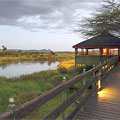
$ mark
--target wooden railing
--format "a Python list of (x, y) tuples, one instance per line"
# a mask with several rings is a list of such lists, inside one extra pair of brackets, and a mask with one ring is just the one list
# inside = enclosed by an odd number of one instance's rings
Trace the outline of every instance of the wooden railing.
[[(88, 99), (93, 93), (98, 91), (98, 81), (103, 82), (103, 78), (106, 77), (107, 73), (118, 64), (118, 56), (113, 58), (112, 58), (108, 60), (102, 64), (98, 65), (99, 66), (94, 67), (88, 71), (85, 72), (81, 74), (76, 76), (70, 80), (62, 84), (61, 84), (47, 92), (34, 99), (23, 104), (17, 107), (12, 109), (7, 112), (0, 115), (0, 120), (13, 119), (20, 119), (31, 113), (31, 112), (40, 107), (48, 101), (50, 100), (59, 94), (68, 89), (74, 85), (82, 81), (83, 81), (84, 84), (83, 85), (74, 95), (70, 97), (66, 100), (60, 105), (52, 112), (47, 116), (43, 119), (48, 120), (48, 119), (52, 120), (55, 119), (62, 113), (84, 93), (87, 89), (91, 87), (92, 88), (89, 92), (89, 93), (83, 96), (79, 104), (77, 106), (72, 113), (71, 113), (65, 118), (63, 119), (73, 119), (82, 106), (85, 104)], [(89, 75), (93, 76), (88, 82), (84, 82)]]

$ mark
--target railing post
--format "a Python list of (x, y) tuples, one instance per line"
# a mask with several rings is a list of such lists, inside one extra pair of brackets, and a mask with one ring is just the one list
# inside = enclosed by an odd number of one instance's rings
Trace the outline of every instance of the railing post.
[[(93, 79), (95, 76), (95, 72), (93, 72)], [(93, 65), (93, 68), (95, 68), (95, 65)]]
[[(93, 77), (94, 79), (96, 75), (94, 71), (93, 73)], [(95, 84), (93, 84), (92, 87), (93, 89), (95, 86)], [(93, 65), (93, 68), (95, 68), (95, 65)]]
[[(101, 66), (99, 73), (100, 72), (101, 77), (100, 75), (101, 79), (102, 77), (102, 68)], [(100, 66), (102, 64), (100, 61)]]
[[(86, 76), (83, 80), (83, 87), (86, 83)], [(86, 93), (83, 93), (83, 97), (87, 96), (86, 95)], [(86, 71), (84, 67), (83, 72), (84, 74)]]
[[(101, 88), (101, 84), (102, 74), (102, 68), (100, 68), (99, 73), (97, 75), (97, 86), (98, 92)], [(101, 62), (100, 63), (101, 65)]]
[(76, 71), (76, 66), (77, 68), (76, 63), (76, 54), (75, 57), (75, 73)]
[(120, 56), (120, 54), (117, 59), (118, 60), (118, 64), (119, 64)]
[[(86, 83), (86, 76), (83, 81), (83, 87)], [(84, 74), (86, 71), (84, 67), (83, 72)]]
[(115, 65), (116, 67), (119, 63), (119, 61), (118, 57), (115, 61)]
[[(104, 77), (106, 76), (106, 71), (103, 73)], [(105, 66), (107, 65), (102, 66), (104, 67), (104, 71), (106, 68)], [(104, 64), (106, 62), (104, 59)]]
[[(66, 90), (62, 92), (62, 101), (63, 103), (66, 99)], [(63, 111), (62, 118), (62, 120), (65, 120), (65, 111)], [(63, 77), (63, 81), (61, 82), (65, 83), (66, 81), (66, 77)]]

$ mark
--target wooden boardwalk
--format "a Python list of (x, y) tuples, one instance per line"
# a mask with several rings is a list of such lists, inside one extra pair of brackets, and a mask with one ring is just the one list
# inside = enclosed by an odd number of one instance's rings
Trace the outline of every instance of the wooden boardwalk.
[(113, 69), (105, 79), (105, 82), (102, 88), (104, 88), (96, 94), (91, 97), (88, 101), (88, 102), (85, 106), (83, 110), (81, 110), (75, 119), (78, 120), (120, 120), (120, 65), (119, 65), (115, 68)]

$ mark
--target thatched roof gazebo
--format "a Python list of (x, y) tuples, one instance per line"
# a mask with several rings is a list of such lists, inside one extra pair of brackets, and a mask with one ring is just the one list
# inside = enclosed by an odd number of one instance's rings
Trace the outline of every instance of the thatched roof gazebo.
[(75, 48), (75, 63), (78, 64), (95, 65), (100, 64), (98, 63), (102, 62), (107, 59), (111, 58), (111, 57), (120, 55), (120, 38), (116, 37), (111, 34), (107, 32), (106, 32), (99, 34), (99, 35), (87, 40), (77, 44), (72, 47)]

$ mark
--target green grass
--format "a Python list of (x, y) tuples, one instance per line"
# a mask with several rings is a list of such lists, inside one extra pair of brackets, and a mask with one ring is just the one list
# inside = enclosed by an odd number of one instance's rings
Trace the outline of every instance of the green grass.
[(16, 100), (15, 101), (16, 106), (17, 106), (23, 103), (40, 95), (54, 87), (62, 83), (63, 76), (66, 76), (67, 80), (71, 79), (75, 74), (73, 72), (72, 76), (71, 74), (61, 74), (59, 71), (55, 70), (49, 70), (47, 71), (43, 71), (36, 73), (35, 73), (28, 75), (23, 75), (19, 77), (14, 78), (10, 78), (0, 77), (0, 106), (2, 106), (0, 110), (0, 114), (8, 110), (9, 109), (8, 105), (9, 105), (8, 99), (12, 97)]
[[(78, 74), (82, 73), (82, 69), (84, 68), (78, 68), (76, 73), (73, 66), (72, 68), (67, 69), (67, 73), (65, 74), (61, 71), (57, 70), (53, 70), (43, 71), (35, 73), (28, 75), (23, 75), (19, 77), (11, 78), (0, 77), (0, 114), (1, 114), (9, 110), (10, 108), (9, 106), (8, 108), (9, 102), (9, 98), (11, 98), (11, 97), (15, 99), (15, 105), (18, 106), (21, 104), (22, 104), (48, 91), (58, 85), (62, 83), (63, 79), (63, 76), (65, 76), (67, 80), (69, 80), (75, 76), (77, 74)], [(29, 115), (24, 118), (26, 119), (42, 119), (51, 112), (59, 105), (62, 103), (62, 95), (60, 94), (45, 104), (39, 109), (35, 110), (34, 112)], [(74, 94), (75, 91), (79, 89), (82, 85), (84, 83), (80, 82), (72, 87), (72, 91), (71, 89), (68, 89), (66, 92), (67, 94), (67, 98)], [(66, 114), (68, 115), (76, 106), (77, 105), (73, 104), (67, 109)], [(57, 118), (61, 120), (61, 116)], [(85, 67), (88, 69), (89, 69), (89, 67)]]
[[(83, 73), (82, 72), (82, 68), (77, 69), (77, 72), (75, 72), (74, 67), (73, 67), (66, 70), (65, 69), (57, 70), (53, 70), (43, 71), (27, 75), (23, 75), (19, 77), (11, 78), (0, 77), (0, 114), (1, 114), (9, 110), (11, 108), (7, 105), (11, 104), (9, 102), (9, 98), (13, 97), (15, 100), (15, 105), (17, 106), (26, 102), (48, 91), (53, 88), (62, 83), (63, 79), (63, 75), (64, 76), (69, 80), (75, 76), (77, 74)], [(63, 53), (58, 52), (55, 56), (53, 56), (49, 53), (34, 52), (30, 52), (18, 51), (19, 52), (13, 51), (0, 51), (0, 63), (7, 64), (5, 63), (12, 62), (32, 61), (41, 61), (50, 60), (48, 61), (58, 60), (58, 61), (74, 59), (74, 53), (70, 52), (61, 52)], [(60, 104), (62, 103), (62, 95), (60, 94), (50, 101), (45, 104), (39, 109), (35, 110), (34, 112), (29, 115), (24, 118), (26, 119), (42, 119), (55, 108)], [(79, 83), (79, 84), (74, 86), (72, 89), (73, 90), (67, 90), (67, 98), (71, 96), (75, 91), (75, 90), (80, 89), (78, 88), (82, 86), (81, 84), (83, 83)], [(67, 116), (76, 106), (75, 104), (72, 104), (66, 112)], [(61, 120), (61, 116), (57, 118)]]

